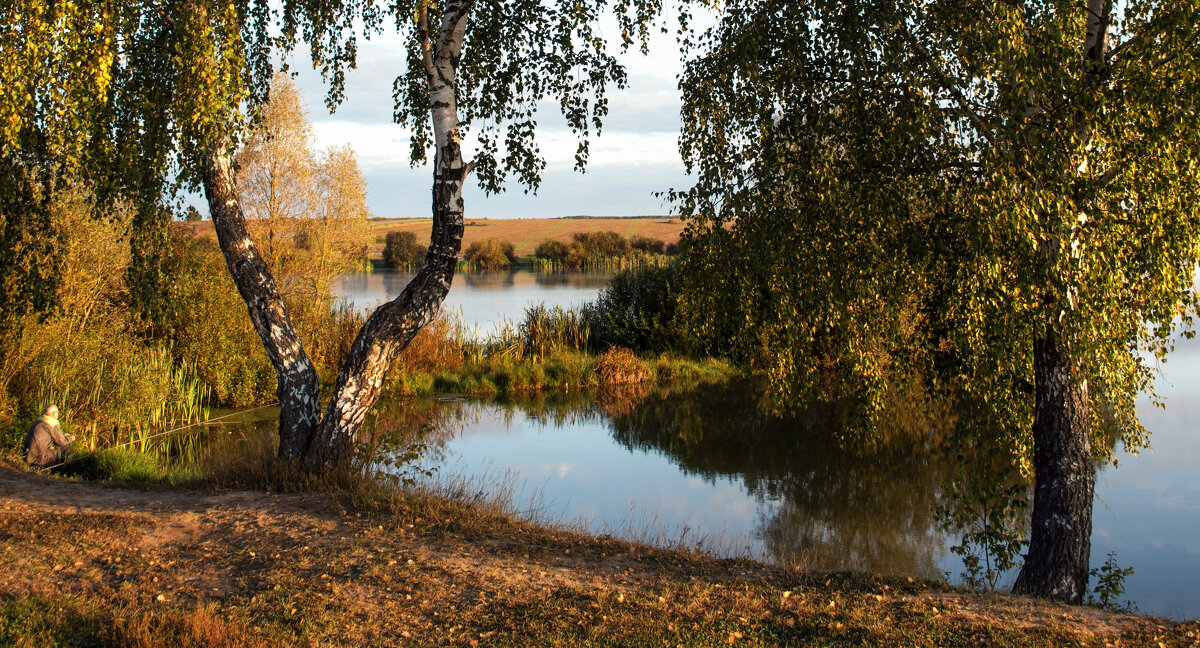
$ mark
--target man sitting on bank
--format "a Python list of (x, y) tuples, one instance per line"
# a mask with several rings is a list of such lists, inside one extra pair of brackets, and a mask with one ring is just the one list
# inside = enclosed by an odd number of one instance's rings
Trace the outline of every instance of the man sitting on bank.
[(44, 411), (43, 416), (36, 420), (29, 430), (24, 440), (23, 447), (27, 462), (32, 465), (46, 467), (64, 463), (71, 453), (71, 444), (75, 439), (75, 435), (63, 435), (58, 420), (59, 411), (56, 405), (51, 404)]

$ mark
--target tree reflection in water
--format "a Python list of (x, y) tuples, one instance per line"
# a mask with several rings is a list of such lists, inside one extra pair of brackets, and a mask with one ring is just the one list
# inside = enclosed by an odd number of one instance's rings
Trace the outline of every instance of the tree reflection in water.
[(758, 532), (771, 559), (779, 563), (818, 569), (849, 569), (895, 574), (939, 576), (938, 557), (944, 553), (944, 543), (935, 514), (938, 507), (938, 486), (947, 476), (946, 463), (920, 443), (893, 444), (887, 450), (859, 451), (842, 447), (828, 413), (814, 412), (806, 416), (778, 417), (762, 413), (755, 398), (744, 388), (706, 388), (691, 393), (651, 397), (629, 413), (611, 419), (615, 439), (630, 450), (661, 452), (686, 472), (711, 480), (719, 476), (737, 478), (754, 498), (778, 503), (759, 523)]
[[(641, 453), (663, 456), (684, 475), (698, 477), (711, 484), (732, 480), (758, 505), (759, 518), (753, 530), (768, 561), (822, 570), (851, 569), (880, 573), (940, 577), (951, 545), (965, 543), (964, 553), (994, 568), (998, 545), (1009, 541), (1012, 558), (1019, 559), (1020, 537), (1026, 535), (1028, 487), (1015, 473), (1010, 451), (1000, 452), (988, 435), (962, 429), (972, 426), (963, 410), (955, 416), (959, 429), (944, 438), (894, 434), (869, 448), (847, 447), (836, 413), (815, 408), (798, 417), (771, 416), (760, 407), (755, 390), (745, 385), (704, 386), (688, 391), (633, 387), (603, 392), (579, 391), (523, 395), (491, 400), (450, 396), (381, 402), (369, 427), (377, 433), (378, 458), (401, 458), (415, 442), (421, 445), (424, 466), (446, 465), (448, 444), (483, 421), (503, 423), (499, 428), (514, 433), (532, 426), (549, 431), (584, 424), (604, 427), (615, 443), (632, 456)], [(246, 429), (234, 436), (247, 439), (249, 430), (274, 434), (272, 410), (264, 410), (252, 420), (225, 423), (226, 430)], [(1114, 437), (1097, 438), (1097, 447), (1112, 449)], [(701, 536), (721, 535), (722, 529), (692, 529)], [(951, 521), (959, 522), (960, 528), (942, 530)]]
[(762, 516), (755, 530), (770, 561), (819, 569), (857, 569), (871, 572), (938, 577), (938, 560), (946, 552), (936, 513), (940, 504), (938, 486), (947, 476), (946, 464), (923, 443), (893, 444), (886, 450), (858, 451), (840, 446), (829, 416), (820, 413), (790, 418), (770, 416), (759, 409), (751, 390), (741, 387), (706, 387), (686, 393), (622, 393), (598, 398), (594, 393), (539, 395), (488, 402), (454, 398), (389, 404), (378, 420), (403, 433), (393, 439), (412, 438), (423, 429), (427, 460), (436, 464), (446, 458), (442, 448), (483, 416), (501, 418), (507, 427), (528, 420), (551, 427), (586, 421), (604, 423), (615, 441), (632, 453), (659, 453), (685, 473), (713, 482), (719, 478), (734, 479), (761, 505)]

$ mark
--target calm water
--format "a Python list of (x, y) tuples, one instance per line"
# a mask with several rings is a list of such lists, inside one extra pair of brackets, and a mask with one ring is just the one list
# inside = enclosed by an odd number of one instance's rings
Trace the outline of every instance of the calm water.
[[(722, 387), (688, 395), (661, 395), (608, 403), (576, 399), (570, 402), (504, 403), (452, 398), (406, 404), (411, 415), (439, 423), (428, 463), (444, 479), (458, 474), (481, 484), (503, 483), (514, 489), (513, 501), (542, 517), (581, 525), (589, 530), (658, 542), (700, 542), (726, 555), (750, 555), (770, 561), (826, 569), (849, 568), (885, 573), (957, 577), (963, 566), (949, 550), (958, 536), (943, 534), (933, 514), (940, 500), (938, 485), (952, 467), (918, 448), (881, 454), (857, 453), (840, 448), (821, 418), (776, 419), (760, 413), (747, 390)], [(1104, 468), (1097, 477), (1092, 564), (1098, 567), (1113, 550), (1121, 566), (1134, 568), (1124, 596), (1144, 612), (1179, 618), (1200, 618), (1200, 437), (1193, 429), (1200, 417), (1200, 341), (1182, 340), (1165, 369), (1159, 392), (1168, 399), (1165, 411), (1140, 402), (1139, 413), (1152, 435), (1153, 449), (1133, 458), (1119, 453), (1119, 469)], [(572, 306), (592, 299), (608, 279), (608, 274), (537, 274), (519, 271), (458, 276), (447, 304), (480, 330), (499, 317), (515, 318), (531, 303)], [(341, 292), (363, 307), (402, 290), (406, 275), (378, 273), (346, 277)]]
[[(513, 270), (509, 271), (457, 273), (452, 288), (443, 305), (443, 310), (459, 316), (467, 329), (485, 335), (494, 332), (499, 321), (520, 319), (526, 307), (541, 303), (548, 307), (559, 306), (565, 308), (577, 307), (595, 299), (600, 290), (609, 284), (613, 273), (605, 271), (546, 271)], [(412, 273), (383, 269), (367, 273), (358, 273), (342, 276), (335, 290), (337, 295), (347, 299), (358, 308), (369, 309), (398, 295), (412, 277)]]

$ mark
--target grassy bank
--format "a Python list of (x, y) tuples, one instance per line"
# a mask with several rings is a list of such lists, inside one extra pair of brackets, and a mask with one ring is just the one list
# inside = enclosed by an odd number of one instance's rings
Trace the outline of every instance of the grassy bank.
[(741, 374), (741, 370), (726, 360), (715, 358), (696, 358), (667, 351), (634, 353), (620, 343), (631, 344), (644, 342), (630, 335), (610, 335), (620, 309), (597, 306), (577, 311), (533, 306), (516, 322), (502, 322), (496, 335), (481, 339), (460, 327), (452, 318), (442, 315), (421, 330), (399, 357), (384, 386), (385, 394), (392, 396), (419, 396), (449, 393), (480, 395), (526, 394), (539, 392), (625, 390), (661, 386), (682, 388), (701, 383), (723, 382)]
[(717, 359), (694, 360), (676, 356), (642, 358), (619, 348), (599, 355), (583, 351), (557, 351), (543, 357), (522, 357), (488, 356), (466, 359), (455, 369), (397, 371), (390, 374), (385, 393), (391, 396), (425, 396), (439, 394), (493, 395), (527, 394), (536, 392), (622, 390), (670, 385), (683, 386), (709, 382), (721, 382), (739, 374), (731, 364)]
[[(4, 537), (0, 583), (0, 645), (65, 646), (477, 646), (919, 646), (1167, 646), (1196, 646), (1200, 624), (1175, 624), (1000, 595), (971, 593), (904, 578), (790, 571), (741, 560), (717, 560), (689, 552), (663, 550), (531, 523), (500, 504), (457, 492), (393, 491), (361, 483), (340, 486), (335, 494), (221, 490), (219, 480), (180, 490), (132, 491), (49, 478), (0, 468), (0, 532)], [(295, 490), (295, 480), (267, 480), (280, 490)]]

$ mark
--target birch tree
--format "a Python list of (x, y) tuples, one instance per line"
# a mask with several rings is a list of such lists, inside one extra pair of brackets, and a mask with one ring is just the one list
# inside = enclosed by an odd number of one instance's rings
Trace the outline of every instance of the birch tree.
[[(432, 234), (425, 263), (398, 297), (374, 310), (357, 336), (322, 416), (318, 407), (316, 378), (266, 272), (253, 268), (257, 259), (227, 181), (229, 166), (221, 142), (211, 143), (204, 156), (204, 182), (223, 251), (280, 376), (280, 402), (288, 404), (281, 418), (281, 456), (318, 466), (348, 461), (366, 415), (379, 396), (384, 375), (400, 351), (435, 314), (450, 287), (461, 246), (463, 227), (463, 186), (473, 170), (486, 190), (497, 191), (510, 174), (527, 187), (536, 188), (544, 164), (534, 138), (540, 101), (555, 102), (579, 140), (577, 166), (586, 164), (588, 138), (607, 112), (605, 92), (609, 84), (624, 85), (625, 73), (594, 26), (604, 10), (611, 8), (623, 30), (622, 48), (647, 35), (656, 2), (571, 3), (492, 2), (480, 11), (472, 0), (437, 2), (422, 0), (380, 6), (367, 2), (287, 3), (280, 14), (285, 48), (301, 38), (308, 44), (314, 61), (332, 80), (331, 103), (340, 97), (342, 70), (355, 60), (354, 21), (376, 30), (390, 17), (407, 45), (407, 60), (394, 85), (396, 120), (413, 131), (411, 155), (414, 162), (432, 162)], [(475, 125), (481, 148), (470, 162), (463, 153), (464, 129)]]
[(255, 233), (260, 239), (265, 238), (265, 256), (272, 261), (276, 260), (277, 238), (295, 229), (296, 222), (312, 216), (316, 205), (312, 126), (297, 88), (289, 76), (278, 72), (271, 81), (268, 100), (260, 112), (259, 119), (236, 156), (238, 193), (247, 217), (253, 221)]
[(892, 3), (833, 0), (797, 4), (766, 0), (728, 6), (719, 24), (697, 40), (682, 81), (685, 123), (680, 148), (696, 176), (696, 186), (679, 195), (690, 217), (684, 305), (701, 340), (729, 341), (737, 353), (767, 373), (779, 399), (792, 402), (823, 393), (823, 375), (841, 374), (839, 397), (856, 401), (863, 430), (875, 423), (898, 384), (953, 399), (976, 442), (1010, 450), (1033, 489), (1031, 536), (1016, 591), (1078, 603), (1087, 589), (1095, 458), (1104, 459), (1107, 446), (1097, 442), (1102, 422), (1115, 427), (1128, 448), (1137, 449), (1148, 441), (1133, 409), (1138, 393), (1152, 389), (1153, 357), (1165, 358), (1173, 331), (1189, 327), (1196, 313), (1195, 268), (1200, 256), (1200, 47), (1197, 34), (1200, 6), (1190, 0), (1042, 2), (908, 0)]
[[(492, 0), (477, 8), (475, 0), (403, 0), (386, 4), (365, 0), (271, 1), (261, 0), (195, 0), (166, 4), (149, 1), (79, 9), (67, 2), (63, 16), (49, 15), (35, 2), (17, 3), (37, 15), (36, 39), (28, 40), (20, 9), (4, 13), (4, 61), (15, 68), (15, 88), (30, 89), (44, 81), (49, 92), (37, 101), (6, 96), (0, 103), (5, 153), (22, 143), (20, 134), (33, 128), (68, 152), (86, 149), (87, 134), (112, 128), (115, 121), (104, 107), (146, 106), (166, 124), (165, 137), (153, 140), (154, 156), (176, 160), (179, 182), (185, 186), (202, 185), (224, 258), (277, 374), (280, 415), (280, 456), (314, 468), (350, 461), (366, 414), (379, 397), (382, 380), (395, 357), (433, 316), (450, 287), (461, 244), (464, 185), (472, 171), (487, 191), (499, 191), (508, 177), (535, 190), (545, 165), (535, 140), (538, 112), (544, 105), (556, 106), (578, 138), (576, 166), (586, 165), (589, 137), (599, 131), (606, 112), (609, 85), (623, 86), (627, 76), (611, 50), (644, 44), (661, 5), (655, 0), (529, 2), (524, 0)], [(395, 28), (407, 49), (394, 86), (396, 120), (413, 132), (411, 159), (432, 164), (432, 234), (426, 261), (400, 296), (374, 310), (356, 339), (322, 414), (317, 374), (291, 322), (270, 269), (249, 232), (237, 190), (233, 152), (265, 97), (273, 73), (272, 56), (304, 44), (330, 83), (329, 106), (342, 99), (345, 70), (355, 65), (358, 37), (386, 29)], [(610, 14), (621, 34), (619, 43), (608, 44), (596, 25)], [(463, 136), (472, 127), (481, 144), (470, 161), (463, 152)], [(32, 104), (45, 113), (32, 120), (24, 111)], [(46, 64), (60, 65), (61, 74), (43, 74)], [(59, 118), (60, 114), (80, 116), (83, 126)], [(156, 90), (138, 97), (132, 90), (148, 87)]]
[[(161, 267), (170, 215), (162, 196), (170, 191), (171, 164), (179, 125), (165, 106), (174, 99), (170, 83), (172, 50), (162, 42), (143, 37), (168, 16), (154, 3), (42, 2), (38, 0), (16, 0), (0, 4), (0, 76), (4, 81), (0, 96), (0, 192), (5, 209), (3, 251), (23, 239), (39, 240), (45, 228), (45, 202), (68, 181), (85, 180), (99, 201), (112, 205), (124, 198), (136, 208), (130, 233), (132, 256), (129, 271), (132, 303), (152, 324), (161, 310)], [(51, 262), (19, 279), (24, 284), (18, 292), (44, 293), (43, 287), (54, 282)], [(48, 251), (35, 245), (15, 258), (45, 258)]]

